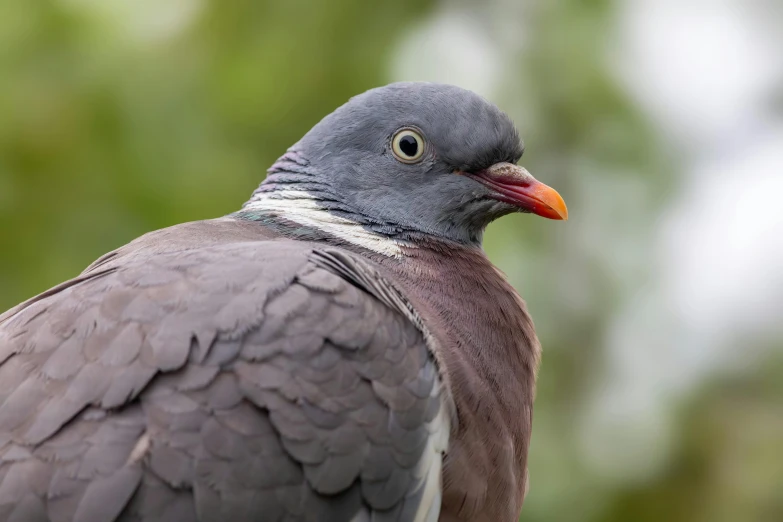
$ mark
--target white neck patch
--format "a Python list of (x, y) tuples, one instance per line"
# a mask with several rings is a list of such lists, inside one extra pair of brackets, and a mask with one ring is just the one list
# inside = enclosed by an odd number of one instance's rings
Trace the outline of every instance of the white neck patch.
[(397, 258), (402, 257), (402, 246), (412, 247), (410, 243), (394, 239), (368, 230), (360, 224), (351, 220), (335, 215), (318, 206), (317, 201), (307, 192), (294, 190), (276, 191), (277, 192), (258, 193), (245, 206), (243, 210), (256, 210), (277, 212), (287, 219), (304, 226), (322, 231), (350, 243), (383, 255)]

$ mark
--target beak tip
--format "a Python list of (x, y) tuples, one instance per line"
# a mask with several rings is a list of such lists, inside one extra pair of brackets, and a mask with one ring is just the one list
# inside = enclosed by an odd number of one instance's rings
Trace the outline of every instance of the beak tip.
[(546, 192), (546, 197), (542, 199), (556, 216), (551, 216), (552, 219), (566, 221), (568, 220), (568, 209), (563, 199), (558, 192), (551, 188), (544, 185)]

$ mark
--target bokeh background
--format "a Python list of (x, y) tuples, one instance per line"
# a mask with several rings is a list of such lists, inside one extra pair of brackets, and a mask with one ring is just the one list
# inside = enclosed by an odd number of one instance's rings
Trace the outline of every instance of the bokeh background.
[(522, 162), (535, 176), (558, 189), (569, 204), (571, 219), (566, 224), (525, 216), (506, 217), (488, 230), (485, 248), (530, 304), (544, 347), (530, 464), (532, 484), (522, 521), (783, 521), (783, 31), (783, 4), (772, 0), (584, 0), (394, 1), (332, 0), (328, 2), (224, 0), (3, 0), (0, 4), (0, 311), (81, 271), (91, 260), (147, 231), (185, 221), (220, 216), (237, 209), (263, 177), (265, 168), (318, 120), (355, 93), (398, 79), (445, 81), (473, 89), (500, 105), (517, 122), (528, 147)]

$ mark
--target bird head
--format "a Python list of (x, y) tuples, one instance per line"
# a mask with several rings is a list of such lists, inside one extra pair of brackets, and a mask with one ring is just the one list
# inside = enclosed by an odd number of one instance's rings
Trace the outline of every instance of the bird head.
[(508, 116), (490, 102), (472, 92), (455, 86), (431, 83), (405, 82), (376, 88), (354, 97), (318, 123), (274, 165), (255, 196), (286, 198), (284, 191), (294, 189), (308, 199), (311, 204), (382, 234), (396, 235), (414, 233), (444, 238), (463, 243), (480, 243), (484, 228), (496, 218), (514, 212), (528, 212), (552, 219), (567, 220), (567, 207), (555, 190), (538, 181), (517, 163), (524, 149), (517, 131)]

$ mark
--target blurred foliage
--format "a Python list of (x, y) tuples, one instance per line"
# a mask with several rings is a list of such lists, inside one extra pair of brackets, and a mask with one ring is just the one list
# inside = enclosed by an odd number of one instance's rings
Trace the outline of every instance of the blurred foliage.
[[(79, 272), (92, 259), (149, 230), (181, 222), (226, 214), (237, 209), (262, 179), (268, 165), (322, 117), (355, 94), (382, 83), (387, 57), (396, 35), (412, 18), (428, 14), (427, 3), (410, 0), (374, 5), (358, 0), (341, 0), (338, 7), (328, 2), (260, 2), (232, 0), (203, 4), (194, 22), (172, 35), (155, 25), (163, 15), (188, 17), (187, 5), (201, 6), (198, 0), (145, 1), (135, 21), (122, 10), (125, 2), (92, 0), (6, 0), (0, 4), (0, 249), (0, 308), (4, 308)], [(179, 11), (166, 12), (166, 5), (180, 6)]]
[[(3, 0), (0, 11), (0, 310), (75, 275), (100, 255), (148, 231), (181, 222), (224, 215), (237, 209), (261, 180), (268, 165), (322, 117), (356, 93), (389, 81), (386, 71), (394, 47), (409, 29), (437, 12), (438, 6), (411, 0), (369, 3), (356, 0), (275, 2), (243, 0)], [(530, 461), (532, 484), (522, 519), (528, 521), (783, 521), (783, 462), (777, 455), (783, 442), (781, 410), (783, 363), (707, 385), (676, 413), (674, 455), (663, 470), (646, 480), (617, 484), (593, 470), (580, 451), (578, 429), (585, 397), (602, 382), (606, 325), (626, 297), (648, 281), (651, 229), (673, 187), (669, 158), (635, 106), (628, 101), (605, 64), (606, 34), (618, 5), (607, 0), (544, 0), (525, 3), (526, 45), (507, 51), (503, 65), (506, 79), (496, 100), (518, 123), (529, 148), (521, 163), (564, 195), (573, 219), (566, 225), (512, 215), (489, 228), (485, 248), (530, 303), (544, 347)], [(512, 9), (512, 3), (499, 0), (485, 5), (454, 1), (486, 23), (484, 9)]]
[(747, 521), (770, 522), (781, 520), (783, 505), (781, 490), (783, 483), (783, 459), (777, 458), (783, 439), (783, 418), (780, 414), (783, 408), (783, 358), (777, 358), (758, 372), (717, 380), (683, 407), (681, 432), (682, 442), (671, 466), (651, 483), (627, 488), (617, 492), (608, 508), (605, 520), (652, 522), (663, 520), (677, 520), (699, 522), (728, 522)]

